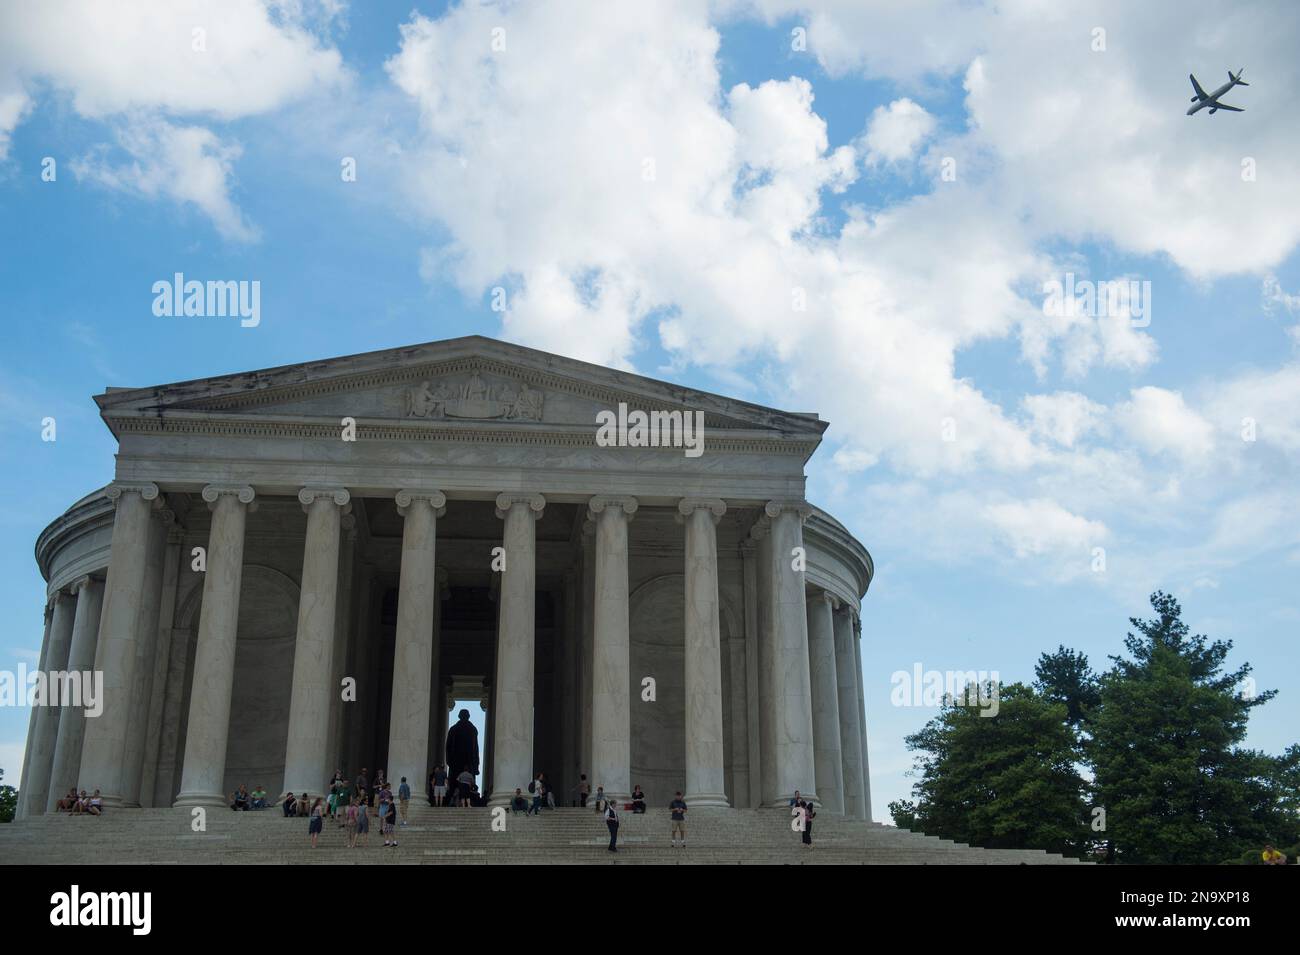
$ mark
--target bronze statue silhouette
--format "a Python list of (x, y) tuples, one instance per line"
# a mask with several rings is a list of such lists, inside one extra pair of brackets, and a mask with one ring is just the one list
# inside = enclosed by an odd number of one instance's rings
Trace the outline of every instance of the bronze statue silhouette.
[(458, 714), (458, 722), (451, 727), (447, 735), (445, 752), (450, 775), (453, 779), (467, 767), (472, 775), (478, 776), (480, 759), (478, 740), (478, 729), (470, 722), (468, 709), (461, 709)]

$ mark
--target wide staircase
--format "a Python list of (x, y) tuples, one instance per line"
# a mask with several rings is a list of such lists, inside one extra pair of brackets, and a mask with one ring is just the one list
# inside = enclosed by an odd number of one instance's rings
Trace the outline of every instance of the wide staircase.
[(348, 849), (344, 830), (327, 818), (317, 848), (310, 847), (306, 819), (284, 819), (279, 809), (250, 812), (208, 809), (204, 831), (194, 831), (191, 811), (168, 809), (116, 810), (99, 817), (39, 816), (0, 826), (0, 863), (13, 864), (845, 864), (1078, 864), (1076, 860), (1036, 850), (981, 849), (900, 829), (820, 814), (814, 823), (812, 848), (804, 847), (785, 813), (773, 810), (690, 810), (687, 849), (671, 848), (667, 810), (640, 815), (622, 812), (617, 853), (607, 852), (608, 832), (598, 813), (590, 809), (562, 808), (533, 817), (506, 814), (504, 831), (495, 831), (490, 809), (437, 808), (412, 803), (408, 826), (397, 828), (399, 846), (387, 849), (373, 816), (367, 845)]

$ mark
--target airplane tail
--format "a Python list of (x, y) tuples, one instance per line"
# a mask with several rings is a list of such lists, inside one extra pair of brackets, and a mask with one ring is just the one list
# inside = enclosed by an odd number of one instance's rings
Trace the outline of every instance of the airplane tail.
[(1245, 68), (1240, 68), (1235, 76), (1229, 69), (1228, 74), (1231, 81), (1238, 85), (1249, 86), (1249, 83), (1241, 79), (1241, 75)]

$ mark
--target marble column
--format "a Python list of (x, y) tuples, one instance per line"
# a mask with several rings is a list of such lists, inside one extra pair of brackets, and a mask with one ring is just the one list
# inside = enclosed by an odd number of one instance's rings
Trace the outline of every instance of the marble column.
[(138, 808), (141, 804), (141, 786), (158, 639), (159, 620), (168, 532), (175, 519), (175, 513), (166, 507), (158, 507), (152, 511), (146, 548), (144, 585), (136, 623), (137, 643), (134, 687), (132, 692), (124, 759), (122, 806)]
[(171, 652), (174, 636), (175, 611), (180, 565), (180, 550), (184, 535), (183, 528), (174, 523), (168, 528), (163, 567), (162, 592), (159, 610), (157, 646), (154, 659), (151, 664), (153, 668), (152, 689), (147, 721), (144, 758), (141, 772), (140, 793), (140, 806), (147, 808), (166, 803), (166, 795), (160, 804), (156, 792), (163, 721), (167, 696), (167, 679), (171, 664)]
[(283, 790), (289, 792), (316, 791), (328, 779), (333, 767), (328, 766), (331, 699), (335, 692), (332, 684), (340, 549), (341, 519), (351, 497), (346, 488), (303, 487), (297, 495), (307, 517), (286, 749)]
[(234, 676), (246, 522), (248, 513), (255, 508), (255, 493), (252, 487), (235, 485), (208, 485), (201, 493), (212, 514), (194, 666), (180, 790), (174, 803), (175, 807), (226, 807), (225, 767)]
[(759, 808), (762, 804), (762, 772), (760, 700), (760, 670), (758, 573), (759, 545), (757, 540), (749, 539), (740, 545), (744, 602), (745, 671), (744, 675), (748, 765), (748, 797), (744, 808)]
[(431, 699), (431, 673), (435, 602), (437, 595), (435, 572), (436, 519), (445, 513), (446, 496), (436, 490), (403, 489), (396, 496), (398, 511), (404, 518), (391, 700), (387, 776), (394, 781), (405, 775), (417, 791), (427, 778), (428, 740)]
[[(44, 814), (48, 799), (51, 771), (57, 739), (62, 705), (55, 705), (47, 682), (46, 699), (41, 706), (33, 708), (31, 720), (31, 740), (24, 766), (22, 787), (20, 793), (23, 817)], [(48, 620), (45, 642), (40, 665), (48, 680), (51, 672), (67, 671), (75, 613), (75, 598), (60, 591), (53, 596), (47, 606)]]
[(839, 603), (831, 594), (823, 591), (809, 597), (806, 605), (812, 704), (816, 785), (821, 806), (833, 814), (844, 814), (845, 808), (839, 705), (839, 692), (836, 662), (833, 614)]
[(633, 497), (595, 496), (588, 502), (589, 512), (596, 526), (594, 583), (593, 648), (592, 769), (589, 779), (593, 793), (601, 785), (609, 798), (626, 799), (630, 794), (630, 652), (628, 550), (628, 522), (639, 506)]
[[(32, 779), (32, 751), (39, 709), (47, 707), (48, 700), (33, 699), (30, 707), (28, 728), (13, 822), (25, 818), (29, 792)], [(47, 662), (49, 654), (54, 598), (49, 596), (43, 610), (43, 633), (38, 660), (38, 673), (47, 674), (49, 669)], [(24, 684), (24, 698), (26, 697)]]
[(727, 807), (725, 791), (724, 738), (716, 524), (726, 510), (725, 502), (717, 499), (685, 498), (678, 503), (678, 512), (685, 524), (685, 577), (684, 636), (686, 799), (692, 807)]
[(503, 493), (496, 498), (496, 515), (504, 521), (503, 544), (505, 561), (500, 580), (495, 688), (496, 694), (495, 730), (492, 757), (493, 788), (490, 799), (490, 806), (507, 806), (516, 787), (525, 788), (534, 774), (535, 631), (536, 599), (535, 522), (542, 515), (546, 502), (541, 494)]
[(136, 690), (137, 661), (139, 652), (141, 603), (146, 599), (146, 578), (153, 503), (159, 496), (159, 488), (153, 483), (114, 482), (105, 492), (116, 508), (98, 638), (96, 644), (95, 668), (102, 672), (103, 696), (102, 713), (85, 727), (79, 776), (80, 788), (100, 790), (105, 808), (122, 807), (128, 793), (126, 757), (130, 722)]
[(805, 557), (801, 526), (811, 511), (806, 503), (771, 501), (764, 508), (770, 524), (766, 570), (768, 581), (770, 623), (769, 656), (762, 663), (770, 693), (765, 700), (770, 715), (766, 725), (772, 729), (771, 760), (764, 748), (764, 772), (769, 787), (765, 794), (765, 805), (784, 809), (796, 789), (806, 798), (815, 798), (816, 782), (804, 575), (800, 561)]
[(834, 635), (838, 692), (840, 733), (842, 750), (842, 769), (844, 784), (844, 811), (847, 816), (859, 819), (866, 819), (862, 797), (861, 749), (858, 700), (860, 696), (855, 642), (850, 611), (844, 608), (834, 615)]
[(340, 520), (342, 542), (339, 555), (336, 591), (335, 620), (329, 695), (329, 725), (326, 763), (329, 773), (343, 768), (346, 733), (345, 725), (346, 705), (342, 698), (342, 680), (348, 673), (348, 657), (351, 629), (355, 553), (357, 532), (355, 515), (345, 513)]
[[(87, 674), (95, 668), (96, 650), (103, 601), (104, 583), (88, 576), (79, 579), (71, 587), (75, 608), (67, 665), (68, 673)], [(87, 721), (80, 707), (67, 706), (61, 699), (57, 738), (53, 752), (46, 807), (46, 812), (54, 812), (59, 799), (71, 788), (78, 784)]]
[(578, 690), (578, 649), (579, 641), (577, 621), (577, 578), (571, 569), (564, 573), (562, 583), (564, 622), (562, 633), (563, 644), (561, 650), (563, 676), (561, 702), (561, 730), (562, 748), (561, 761), (562, 775), (558, 783), (561, 791), (557, 796), (558, 804), (565, 805), (574, 798), (578, 781), (578, 746), (577, 741), (581, 698)]
[(872, 821), (871, 795), (869, 769), (869, 752), (865, 711), (865, 685), (863, 678), (861, 648), (861, 625), (860, 616), (854, 613), (852, 622), (855, 639), (855, 648), (854, 653), (857, 669), (859, 691), (857, 697), (861, 753), (862, 799), (864, 819)]
[(579, 672), (580, 702), (578, 775), (586, 775), (591, 794), (595, 792), (595, 786), (592, 782), (593, 764), (592, 758), (594, 683), (592, 670), (594, 655), (595, 549), (595, 523), (587, 518), (581, 528), (582, 542), (581, 577), (579, 585), (580, 597), (580, 625)]

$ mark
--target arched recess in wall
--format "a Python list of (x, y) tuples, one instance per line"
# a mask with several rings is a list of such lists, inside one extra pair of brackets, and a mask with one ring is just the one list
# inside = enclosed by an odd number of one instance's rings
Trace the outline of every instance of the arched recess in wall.
[[(242, 574), (233, 687), (224, 788), (228, 793), (241, 784), (262, 786), (276, 796), (282, 792), (300, 588), (295, 580), (278, 570), (262, 564), (244, 564)], [(174, 786), (179, 788), (202, 603), (203, 580), (199, 579), (183, 597), (176, 625), (187, 634), (185, 689), (179, 712), (179, 735)]]

